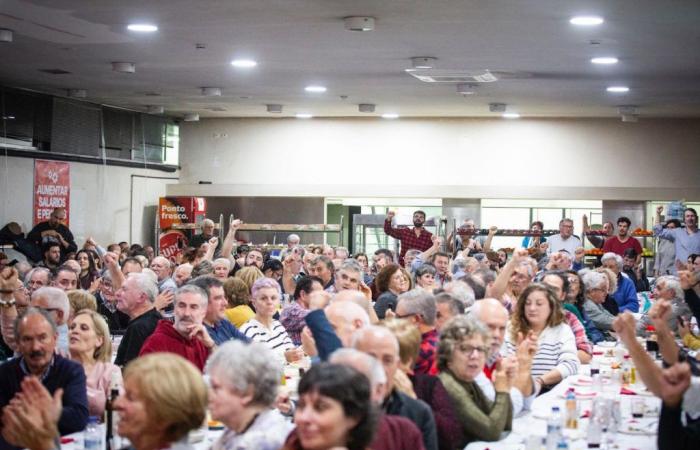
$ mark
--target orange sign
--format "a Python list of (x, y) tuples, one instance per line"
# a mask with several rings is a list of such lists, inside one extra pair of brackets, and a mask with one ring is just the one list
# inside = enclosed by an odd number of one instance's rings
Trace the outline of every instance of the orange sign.
[(34, 185), (33, 220), (34, 225), (48, 220), (50, 215), (54, 208), (60, 207), (65, 208), (66, 212), (65, 226), (69, 226), (70, 196), (70, 165), (66, 162), (50, 161), (37, 159), (35, 162)]

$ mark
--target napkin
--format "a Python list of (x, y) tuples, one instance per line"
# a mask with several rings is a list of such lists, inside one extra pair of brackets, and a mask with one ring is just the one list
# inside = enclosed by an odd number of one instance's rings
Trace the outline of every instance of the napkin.
[(624, 387), (622, 387), (620, 391), (620, 394), (623, 395), (637, 395), (637, 392), (634, 391)]

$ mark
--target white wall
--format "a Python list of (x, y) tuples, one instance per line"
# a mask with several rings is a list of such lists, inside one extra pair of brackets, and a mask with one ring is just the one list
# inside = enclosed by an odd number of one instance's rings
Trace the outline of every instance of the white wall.
[[(393, 121), (373, 119), (210, 119), (182, 125), (180, 133), (181, 184), (168, 186), (169, 195), (314, 196), (394, 196), (472, 198), (548, 198), (661, 200), (680, 198), (700, 198), (700, 120), (666, 120), (642, 119), (636, 124), (610, 119), (580, 119), (574, 120), (524, 119), (513, 121), (498, 119), (402, 119)], [(197, 185), (199, 180), (212, 181), (214, 185)]]
[[(165, 185), (178, 180), (150, 179), (135, 178), (133, 200), (131, 192), (132, 174), (153, 177), (177, 178), (179, 174), (158, 171), (123, 167), (97, 165), (71, 162), (70, 167), (71, 190), (70, 205), (70, 227), (79, 246), (88, 236), (92, 236), (102, 245), (123, 240), (141, 243), (147, 242), (152, 243), (153, 238), (149, 229), (144, 224), (152, 223), (149, 217), (143, 217), (144, 211), (150, 211), (158, 202), (158, 198), (165, 195)], [(0, 189), (3, 193), (0, 203), (0, 227), (11, 221), (19, 222), (26, 234), (32, 227), (33, 183), (34, 159), (0, 156)], [(132, 237), (130, 241), (130, 211), (132, 218)]]

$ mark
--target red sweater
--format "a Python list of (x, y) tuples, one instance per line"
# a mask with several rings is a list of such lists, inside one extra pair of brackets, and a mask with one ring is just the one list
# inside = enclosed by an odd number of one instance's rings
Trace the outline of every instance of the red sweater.
[(141, 349), (139, 356), (151, 353), (162, 352), (174, 353), (181, 356), (189, 361), (202, 371), (209, 355), (209, 351), (199, 339), (188, 339), (184, 337), (175, 329), (173, 324), (167, 320), (160, 320), (155, 330), (152, 335), (148, 337)]

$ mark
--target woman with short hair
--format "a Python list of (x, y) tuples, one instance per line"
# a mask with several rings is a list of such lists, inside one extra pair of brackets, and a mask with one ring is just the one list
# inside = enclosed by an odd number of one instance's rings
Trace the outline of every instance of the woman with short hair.
[(180, 356), (169, 353), (155, 353), (143, 356), (131, 361), (124, 370), (124, 394), (117, 398), (113, 406), (119, 413), (118, 435), (128, 438), (135, 450), (155, 450), (171, 448), (175, 443), (186, 438), (189, 432), (201, 427), (206, 416), (207, 400), (207, 390), (200, 371), (192, 364)]
[(457, 444), (459, 449), (472, 442), (480, 440), (493, 441), (499, 440), (502, 432), (510, 430), (512, 425), (512, 404), (510, 398), (510, 390), (515, 372), (503, 366), (496, 369), (493, 374), (493, 381), (496, 394), (493, 403), (486, 397), (475, 380), (482, 372), (489, 352), (491, 339), (489, 331), (480, 323), (466, 316), (456, 316), (447, 323), (441, 333), (438, 348), (437, 363), (441, 373), (438, 377), (451, 399), (462, 427), (463, 435), (462, 441)]
[(395, 312), (397, 304), (397, 297), (401, 294), (411, 289), (411, 279), (406, 270), (396, 264), (391, 263), (381, 269), (374, 280), (374, 284), (379, 295), (374, 306), (376, 314), (380, 320), (384, 320), (387, 309)]
[(371, 388), (368, 378), (350, 366), (322, 363), (313, 366), (304, 376), (299, 383), (299, 400), (294, 417), (296, 428), (288, 435), (283, 450), (324, 450), (336, 448), (345, 448), (349, 450), (366, 450), (373, 439), (378, 418), (378, 412), (371, 402)]
[(255, 282), (252, 288), (252, 302), (255, 309), (255, 316), (249, 320), (241, 327), (240, 331), (253, 341), (266, 344), (281, 361), (294, 362), (304, 357), (301, 348), (296, 348), (282, 324), (273, 318), (280, 305), (281, 289), (279, 284), (276, 280), (269, 278), (261, 278)]
[(280, 378), (283, 376), (281, 366), (269, 348), (260, 343), (247, 344), (239, 341), (230, 341), (217, 349), (207, 362), (206, 373), (209, 378), (209, 408), (212, 418), (223, 423), (227, 427), (219, 439), (212, 445), (212, 450), (265, 449), (279, 449), (293, 427), (273, 406), (276, 398)]

